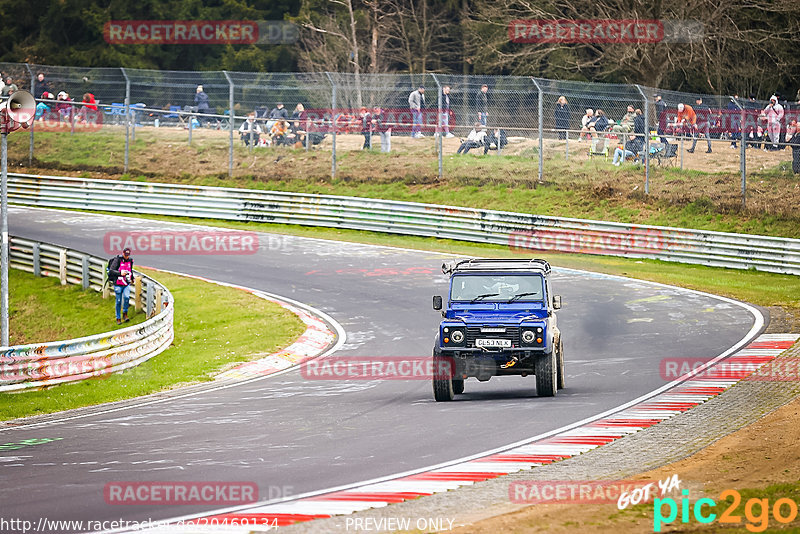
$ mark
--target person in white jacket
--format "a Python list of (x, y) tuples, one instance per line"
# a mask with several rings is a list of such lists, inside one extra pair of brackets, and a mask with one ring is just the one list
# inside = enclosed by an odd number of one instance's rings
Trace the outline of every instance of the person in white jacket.
[(781, 122), (784, 116), (784, 109), (778, 102), (777, 96), (773, 95), (770, 99), (770, 102), (763, 111), (763, 115), (765, 115), (767, 120), (767, 129), (770, 139), (772, 142), (772, 149), (777, 151), (780, 140)]
[(476, 122), (472, 131), (468, 135), (467, 139), (461, 144), (457, 152), (459, 154), (466, 154), (471, 149), (480, 147), (484, 145), (486, 134), (485, 127), (480, 122)]

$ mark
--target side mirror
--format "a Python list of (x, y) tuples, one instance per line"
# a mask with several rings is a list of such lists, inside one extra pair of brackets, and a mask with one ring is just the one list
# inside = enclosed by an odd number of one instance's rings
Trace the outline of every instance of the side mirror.
[(562, 305), (561, 296), (559, 295), (554, 295), (553, 298), (553, 309), (561, 309)]
[(433, 296), (433, 309), (439, 311), (437, 310), (442, 310), (443, 304), (442, 296)]

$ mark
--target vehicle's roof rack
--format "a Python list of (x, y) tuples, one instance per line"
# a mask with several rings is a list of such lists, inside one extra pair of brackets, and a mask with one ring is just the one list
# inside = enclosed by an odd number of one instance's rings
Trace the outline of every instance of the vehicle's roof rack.
[(500, 271), (539, 271), (546, 275), (550, 273), (551, 269), (550, 265), (545, 259), (494, 259), (472, 258), (473, 259), (455, 260), (447, 262), (442, 264), (442, 272), (445, 274), (451, 274), (457, 272)]

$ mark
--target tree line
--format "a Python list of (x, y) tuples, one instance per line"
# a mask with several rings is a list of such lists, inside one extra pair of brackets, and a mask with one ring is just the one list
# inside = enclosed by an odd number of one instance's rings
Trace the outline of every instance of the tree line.
[[(62, 65), (146, 68), (169, 70), (229, 70), (259, 72), (334, 71), (358, 74), (437, 72), (476, 75), (514, 75), (613, 83), (635, 83), (679, 91), (719, 94), (755, 94), (764, 99), (776, 91), (792, 101), (800, 84), (800, 61), (797, 46), (800, 29), (800, 3), (795, 0), (679, 0), (598, 0), (591, 2), (567, 0), (142, 0), (135, 2), (119, 0), (0, 0), (0, 14), (5, 22), (0, 32), (0, 61)], [(110, 20), (284, 20), (296, 23), (300, 34), (297, 43), (276, 45), (212, 44), (202, 45), (108, 44), (104, 38), (103, 25)], [(508, 28), (512, 20), (656, 20), (679, 25), (686, 21), (701, 32), (692, 39), (641, 43), (513, 42)]]

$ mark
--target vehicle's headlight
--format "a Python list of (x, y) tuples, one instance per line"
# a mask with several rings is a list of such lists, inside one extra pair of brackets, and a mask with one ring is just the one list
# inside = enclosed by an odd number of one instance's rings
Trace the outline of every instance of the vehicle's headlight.
[(459, 330), (453, 330), (451, 334), (451, 338), (453, 343), (459, 344), (463, 342), (465, 337), (463, 331)]
[(522, 341), (527, 344), (531, 344), (535, 341), (536, 337), (536, 336), (533, 330), (524, 330), (522, 333)]

